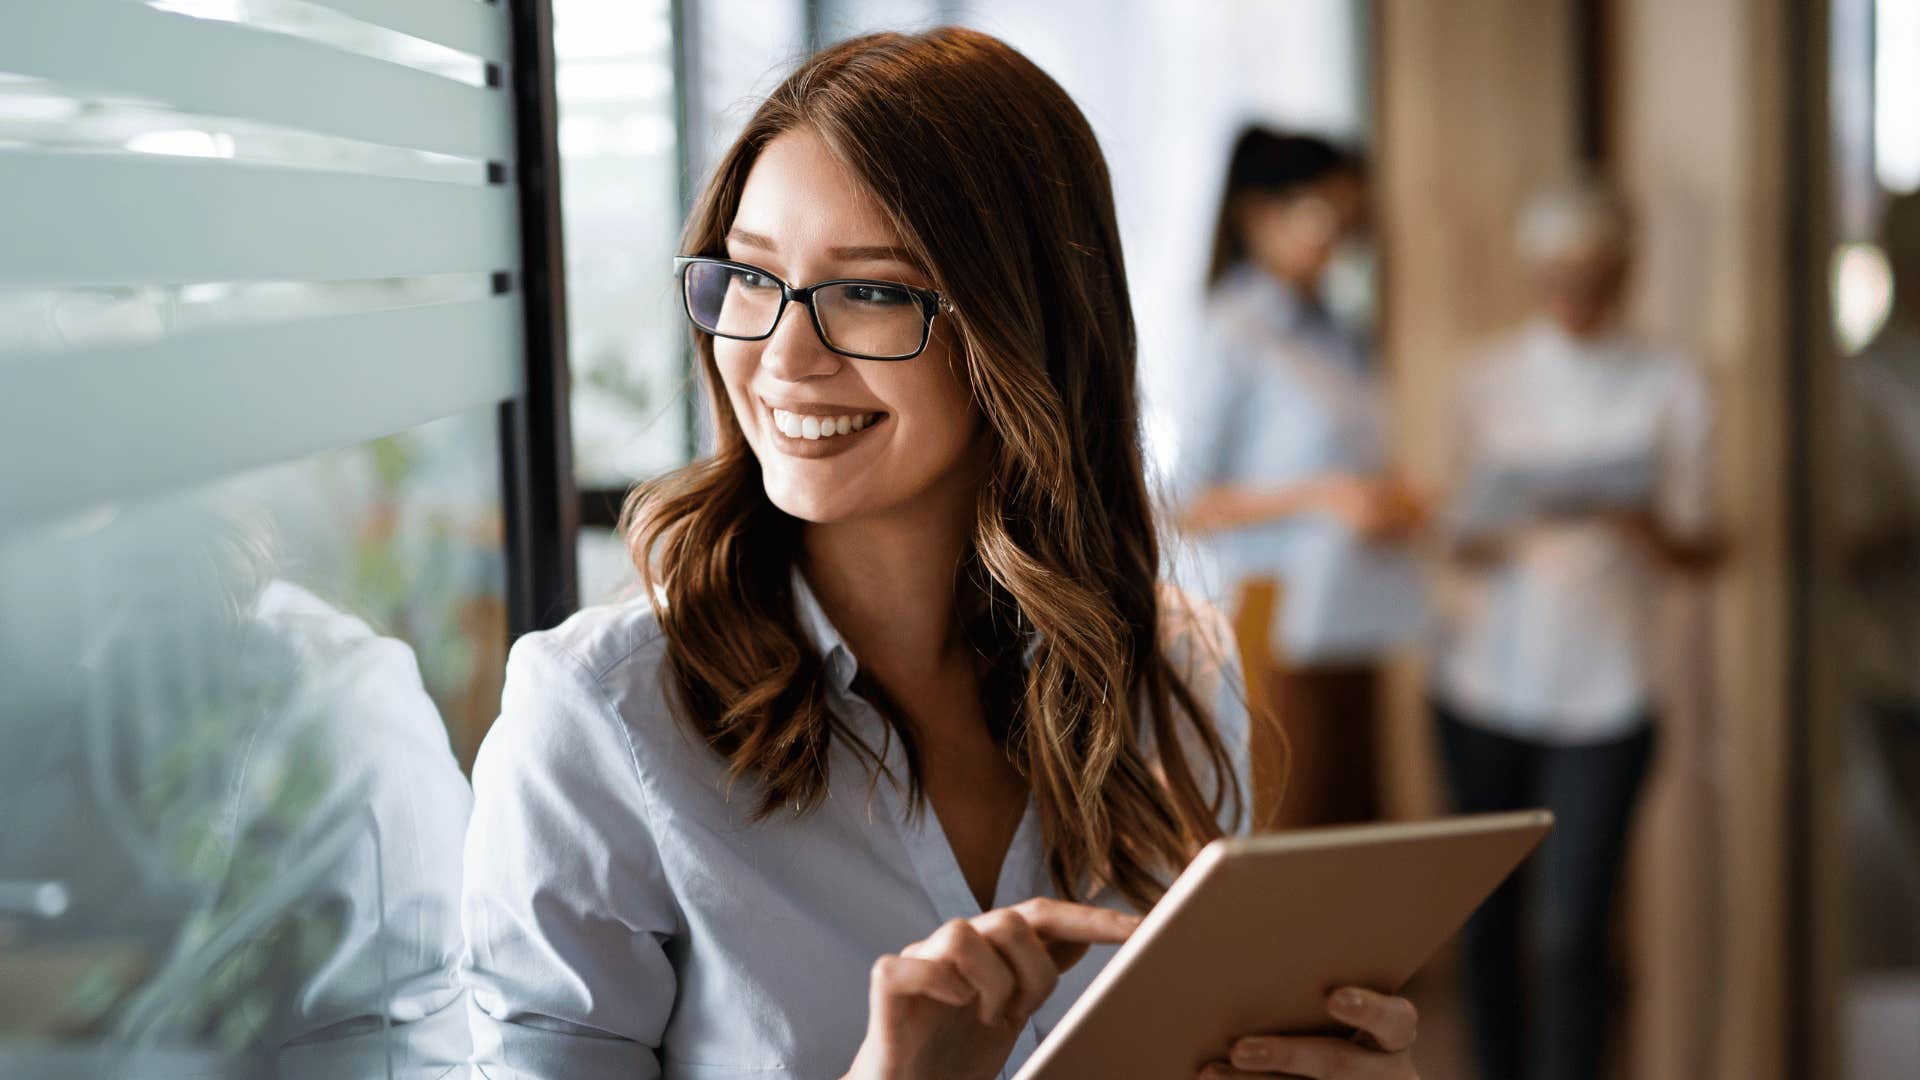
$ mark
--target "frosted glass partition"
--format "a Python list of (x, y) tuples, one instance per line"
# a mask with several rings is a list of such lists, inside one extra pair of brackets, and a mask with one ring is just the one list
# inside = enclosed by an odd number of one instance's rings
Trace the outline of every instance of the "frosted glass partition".
[[(523, 381), (518, 227), (505, 9), (479, 0), (313, 3), (297, 0), (68, 0), (9, 9), (0, 43), (0, 187), (9, 202), (0, 269), (0, 458), (44, 463), (0, 479), (0, 520), (29, 520), (116, 496), (145, 494), (360, 441), (519, 394)], [(310, 300), (275, 318), (256, 303), (243, 321), (218, 318), (242, 287), (265, 283)], [(418, 286), (451, 278), (482, 283), (452, 293)]]
[(483, 0), (34, 0), (0, 6), (0, 593), (0, 1077), (438, 1077), (464, 1068), (467, 1007), (458, 977), (460, 861), (471, 795), (463, 772), (497, 710), (508, 639), (508, 487), (502, 406), (523, 399), (527, 365), (509, 10)]

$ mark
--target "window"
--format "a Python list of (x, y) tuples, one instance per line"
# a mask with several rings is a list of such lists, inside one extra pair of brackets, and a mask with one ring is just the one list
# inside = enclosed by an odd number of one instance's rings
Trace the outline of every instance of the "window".
[(533, 413), (522, 201), (544, 132), (517, 128), (516, 67), (539, 9), (461, 0), (65, 0), (9, 10), (0, 44), (0, 186), (9, 199), (0, 266), (0, 722), (0, 814), (9, 824), (0, 870), (0, 1075), (230, 1075), (282, 1068), (330, 1076), (452, 1064), (466, 1029), (457, 987), (459, 854), (470, 796), (461, 770), (497, 709), (508, 637), (566, 599), (534, 588), (535, 539), (558, 528), (528, 497), (542, 460)]

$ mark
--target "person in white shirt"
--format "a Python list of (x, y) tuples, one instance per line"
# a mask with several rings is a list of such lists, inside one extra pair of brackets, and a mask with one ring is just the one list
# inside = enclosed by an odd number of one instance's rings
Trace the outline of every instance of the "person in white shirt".
[[(1618, 317), (1632, 254), (1632, 220), (1622, 197), (1591, 182), (1543, 191), (1524, 210), (1518, 242), (1537, 286), (1538, 317), (1491, 347), (1464, 375), (1454, 406), (1450, 449), (1451, 498), (1442, 527), (1460, 576), (1443, 619), (1432, 685), (1445, 761), (1460, 810), (1475, 811), (1546, 805), (1556, 813), (1557, 829), (1538, 857), (1542, 896), (1524, 913), (1519, 881), (1506, 883), (1469, 923), (1465, 938), (1469, 993), (1483, 1073), (1488, 1079), (1597, 1077), (1607, 1022), (1606, 927), (1631, 813), (1654, 747), (1654, 605), (1666, 572), (1702, 568), (1711, 561), (1711, 410), (1707, 382), (1693, 364), (1623, 333)], [(1530, 913), (1539, 985), (1524, 990), (1520, 974), (1520, 924)]]
[[(646, 593), (520, 640), (510, 659), (501, 715), (477, 759), (463, 901), (476, 1070), (487, 1077), (981, 1078), (1012, 1075), (1187, 858), (1243, 819), (1247, 714), (1224, 625), (1163, 591), (1140, 449), (1134, 334), (1108, 177), (1090, 126), (1057, 84), (1003, 42), (970, 30), (858, 37), (815, 54), (771, 94), (720, 162), (687, 227), (678, 264), (716, 430), (711, 455), (635, 490), (626, 518)], [(1330, 1014), (1366, 1041), (1249, 1034), (1205, 1076), (1410, 1077), (1415, 1015), (1407, 1000), (1348, 987), (1329, 995)]]
[(1172, 488), (1212, 580), (1207, 591), (1225, 600), (1250, 581), (1269, 579), (1281, 589), (1273, 627), (1272, 706), (1286, 729), (1298, 772), (1276, 814), (1280, 826), (1362, 821), (1378, 816), (1373, 765), (1380, 664), (1389, 650), (1417, 632), (1421, 593), (1405, 540), (1421, 519), (1416, 498), (1390, 470), (1383, 384), (1370, 343), (1328, 309), (1325, 278), (1340, 246), (1359, 229), (1365, 206), (1362, 162), (1355, 155), (1317, 137), (1251, 127), (1234, 146), (1220, 203), (1209, 273), (1204, 335), (1182, 386)]

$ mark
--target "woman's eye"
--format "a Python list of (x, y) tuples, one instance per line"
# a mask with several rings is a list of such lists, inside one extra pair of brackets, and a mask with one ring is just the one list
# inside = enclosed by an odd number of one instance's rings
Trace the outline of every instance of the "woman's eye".
[(911, 304), (913, 296), (902, 288), (879, 285), (862, 284), (848, 286), (847, 295), (850, 300), (856, 303), (880, 306), (893, 306)]
[(736, 281), (742, 289), (757, 290), (776, 288), (776, 284), (770, 276), (745, 271), (736, 271)]

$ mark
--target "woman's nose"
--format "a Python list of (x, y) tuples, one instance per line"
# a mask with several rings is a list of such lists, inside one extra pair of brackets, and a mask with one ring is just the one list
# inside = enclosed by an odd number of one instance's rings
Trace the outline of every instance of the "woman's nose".
[(771, 374), (786, 381), (798, 381), (830, 375), (837, 371), (843, 362), (840, 357), (828, 350), (817, 333), (809, 313), (801, 303), (789, 303), (763, 347), (760, 364)]

